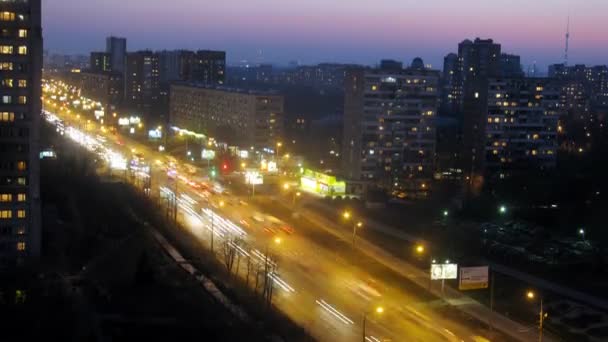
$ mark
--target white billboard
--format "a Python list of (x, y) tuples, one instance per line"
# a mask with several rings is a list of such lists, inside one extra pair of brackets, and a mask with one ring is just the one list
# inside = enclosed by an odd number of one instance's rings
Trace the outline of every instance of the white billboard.
[(215, 158), (215, 154), (216, 155), (214, 150), (211, 150), (203, 149), (201, 155), (202, 159), (209, 160), (211, 160)]
[(256, 170), (250, 170), (246, 171), (245, 176), (246, 184), (259, 185), (263, 184), (263, 176)]
[(458, 272), (458, 268), (457, 264), (431, 264), (431, 280), (448, 279), (457, 279)]
[(488, 282), (489, 266), (481, 266), (479, 267), (464, 267), (460, 268), (460, 274), (459, 289), (464, 290), (483, 289), (488, 288)]

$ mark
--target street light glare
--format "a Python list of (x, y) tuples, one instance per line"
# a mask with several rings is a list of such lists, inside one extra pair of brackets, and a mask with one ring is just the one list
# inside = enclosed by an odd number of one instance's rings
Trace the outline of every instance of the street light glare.
[(535, 297), (535, 293), (532, 291), (528, 291), (527, 294), (527, 298), (530, 299), (534, 299)]
[(420, 254), (424, 252), (424, 246), (422, 245), (417, 245), (416, 250), (416, 252)]
[(274, 239), (274, 243), (278, 245), (282, 243), (282, 239), (279, 237), (277, 237)]
[(346, 219), (349, 219), (351, 216), (350, 212), (346, 211), (343, 213), (343, 217)]
[(384, 312), (384, 308), (380, 306), (381, 307), (377, 307), (376, 309), (376, 313), (381, 314)]

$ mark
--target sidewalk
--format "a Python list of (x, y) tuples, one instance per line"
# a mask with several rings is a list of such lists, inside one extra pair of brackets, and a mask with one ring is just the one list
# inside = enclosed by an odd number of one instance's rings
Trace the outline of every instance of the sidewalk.
[[(456, 306), (462, 311), (482, 322), (491, 323), (494, 328), (515, 339), (524, 342), (538, 341), (538, 331), (529, 327), (516, 322), (500, 314), (490, 311), (487, 307), (463, 294), (459, 291), (446, 285), (443, 294), (437, 285), (430, 292), (438, 297), (444, 297), (449, 304)], [(363, 238), (359, 238), (358, 243), (362, 253), (378, 261), (398, 274), (409, 279), (428, 292), (429, 274), (404, 261), (399, 259)], [(322, 227), (331, 234), (349, 243), (352, 238), (352, 234), (341, 227), (337, 227), (334, 222), (306, 208), (300, 208), (298, 212), (314, 223)], [(367, 223), (367, 227), (385, 232), (393, 231), (390, 235), (407, 241), (419, 241), (410, 235), (385, 226), (377, 226), (373, 221)], [(544, 330), (543, 337), (545, 341), (560, 341)]]

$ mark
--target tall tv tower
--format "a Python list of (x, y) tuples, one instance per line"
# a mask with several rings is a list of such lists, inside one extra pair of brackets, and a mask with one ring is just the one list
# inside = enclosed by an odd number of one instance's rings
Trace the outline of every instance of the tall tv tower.
[(565, 48), (564, 61), (564, 65), (566, 66), (568, 65), (568, 61), (569, 43), (569, 39), (570, 35), (569, 28), (569, 16), (568, 14), (567, 27), (565, 38)]

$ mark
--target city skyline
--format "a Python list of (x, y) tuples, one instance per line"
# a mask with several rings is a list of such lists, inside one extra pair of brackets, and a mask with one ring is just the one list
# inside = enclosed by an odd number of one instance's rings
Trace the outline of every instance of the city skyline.
[[(608, 30), (608, 25), (599, 14), (608, 11), (608, 3), (596, 0), (574, 5), (568, 0), (552, 1), (550, 13), (546, 8), (547, 2), (508, 1), (501, 0), (490, 3), (474, 0), (457, 2), (437, 0), (422, 4), (409, 1), (383, 0), (372, 5), (362, 1), (354, 1), (329, 5), (318, 0), (306, 1), (295, 0), (287, 8), (275, 0), (263, 0), (250, 3), (239, 0), (229, 0), (208, 9), (192, 0), (176, 0), (169, 6), (163, 1), (152, 0), (124, 2), (113, 0), (99, 1), (94, 17), (89, 15), (91, 3), (75, 3), (65, 0), (55, 0), (52, 6), (45, 2), (44, 17), (46, 48), (54, 52), (84, 54), (94, 50), (103, 50), (105, 36), (113, 35), (127, 37), (129, 51), (149, 48), (154, 50), (185, 48), (227, 50), (227, 63), (234, 64), (244, 59), (251, 61), (284, 64), (293, 59), (308, 64), (323, 62), (336, 62), (374, 64), (384, 57), (409, 62), (418, 55), (435, 68), (441, 69), (443, 56), (457, 50), (457, 44), (464, 39), (491, 38), (503, 46), (503, 51), (520, 55), (525, 66), (538, 62), (539, 70), (544, 71), (548, 64), (563, 62), (567, 18), (570, 14), (571, 35), (569, 63), (605, 64), (608, 59), (608, 37), (601, 35)], [(63, 39), (78, 26), (79, 36), (69, 40)]]

